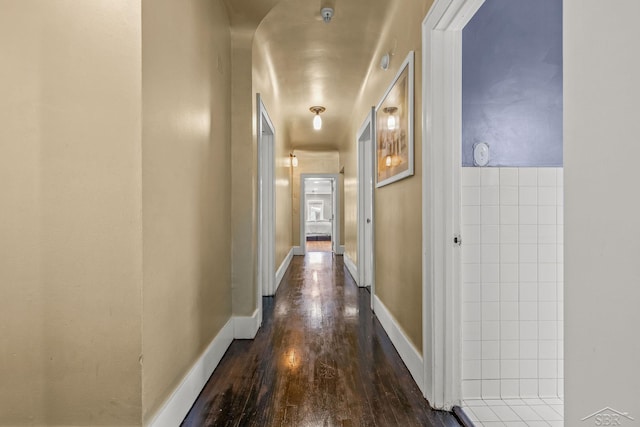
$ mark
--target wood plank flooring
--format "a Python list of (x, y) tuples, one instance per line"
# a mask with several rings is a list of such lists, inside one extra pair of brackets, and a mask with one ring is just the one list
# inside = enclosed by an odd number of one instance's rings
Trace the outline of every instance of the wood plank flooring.
[(366, 290), (357, 288), (344, 266), (342, 258), (326, 252), (312, 252), (303, 257), (295, 256), (275, 298), (264, 298), (264, 323), (254, 340), (236, 340), (232, 344), (182, 424), (186, 427), (221, 426), (459, 426), (452, 414), (430, 409), (370, 308), (370, 295)]
[(332, 252), (331, 243), (333, 242), (329, 241), (307, 241), (306, 244), (306, 252)]

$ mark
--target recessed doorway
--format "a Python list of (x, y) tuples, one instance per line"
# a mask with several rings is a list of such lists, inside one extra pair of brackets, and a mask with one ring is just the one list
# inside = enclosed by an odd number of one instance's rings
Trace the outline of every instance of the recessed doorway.
[(301, 200), (300, 214), (301, 240), (300, 245), (304, 252), (336, 252), (339, 240), (338, 229), (339, 220), (338, 211), (338, 200), (336, 190), (338, 180), (337, 176), (324, 174), (317, 175), (303, 174), (301, 178)]
[[(554, 1), (527, 3), (527, 9), (496, 0), (437, 0), (423, 24), (423, 79), (425, 128), (423, 158), (423, 189), (423, 257), (423, 353), (425, 357), (425, 395), (434, 407), (448, 409), (461, 403), (470, 418), (481, 423), (500, 412), (499, 420), (527, 423), (531, 420), (562, 425), (563, 387), (563, 259), (562, 74), (562, 4)], [(535, 49), (543, 50), (544, 64), (538, 62)], [(485, 142), (486, 153), (477, 156), (476, 148)], [(524, 49), (503, 47), (519, 43)], [(535, 22), (546, 22), (542, 32)]]

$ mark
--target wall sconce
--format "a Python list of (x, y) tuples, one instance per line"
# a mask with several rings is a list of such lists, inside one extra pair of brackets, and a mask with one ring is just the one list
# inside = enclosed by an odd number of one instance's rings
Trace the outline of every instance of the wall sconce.
[(314, 113), (315, 113), (315, 115), (313, 121), (313, 126), (314, 130), (320, 130), (322, 127), (322, 120), (320, 114), (327, 110), (325, 109), (327, 108), (320, 106), (312, 106), (314, 107), (310, 107), (310, 111)]
[(290, 165), (293, 167), (298, 167), (298, 161), (297, 156), (291, 153), (289, 154), (290, 160)]

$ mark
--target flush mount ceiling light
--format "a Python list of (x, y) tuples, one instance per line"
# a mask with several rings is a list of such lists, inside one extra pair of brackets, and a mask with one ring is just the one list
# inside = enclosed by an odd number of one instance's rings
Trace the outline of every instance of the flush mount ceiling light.
[(331, 20), (334, 14), (334, 9), (331, 7), (325, 7), (321, 8), (321, 14), (322, 18), (325, 23), (329, 23)]
[(313, 126), (314, 130), (320, 130), (322, 127), (322, 120), (319, 113), (323, 113), (326, 109), (325, 107), (319, 106), (312, 106), (314, 107), (310, 107), (310, 111), (314, 113), (315, 113), (315, 115), (313, 121)]

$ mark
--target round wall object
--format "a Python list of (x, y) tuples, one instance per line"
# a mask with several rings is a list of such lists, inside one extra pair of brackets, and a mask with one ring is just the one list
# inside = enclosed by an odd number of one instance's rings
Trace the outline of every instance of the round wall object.
[(489, 162), (489, 145), (483, 142), (482, 143), (478, 143), (474, 145), (473, 153), (474, 161), (475, 166), (485, 167)]
[(380, 68), (386, 71), (388, 69), (390, 61), (390, 57), (389, 53), (385, 53), (387, 54), (383, 55), (380, 61)]

